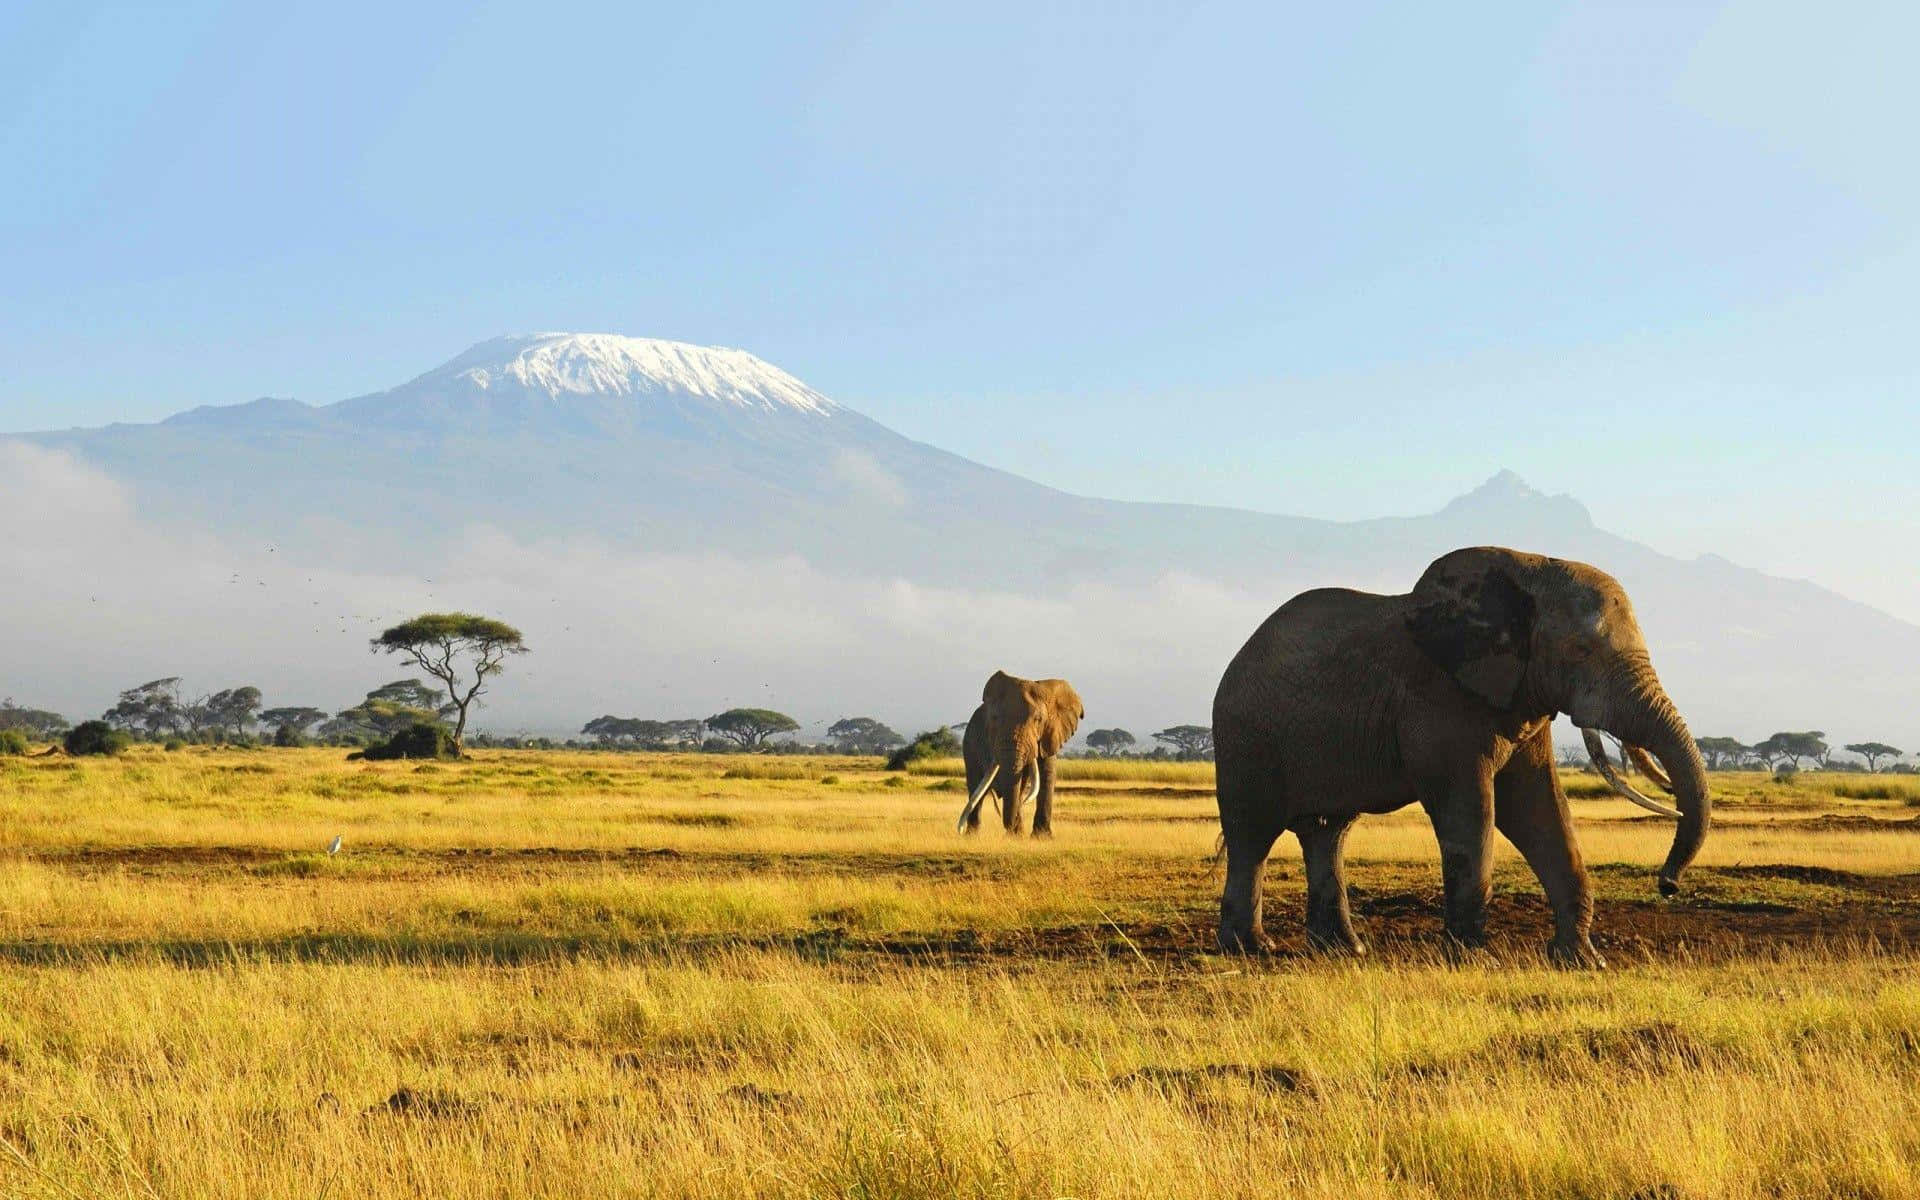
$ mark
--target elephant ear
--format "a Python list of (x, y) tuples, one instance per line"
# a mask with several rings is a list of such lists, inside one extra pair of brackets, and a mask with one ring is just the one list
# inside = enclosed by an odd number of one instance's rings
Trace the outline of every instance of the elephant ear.
[(1056, 736), (1050, 739), (1054, 748), (1049, 753), (1056, 753), (1074, 736), (1080, 722), (1084, 717), (1084, 706), (1077, 692), (1063, 680), (1047, 681), (1055, 686), (1049, 701)]
[(1405, 622), (1417, 646), (1463, 687), (1497, 709), (1511, 708), (1529, 662), (1536, 607), (1534, 597), (1514, 579), (1513, 563), (1491, 550), (1456, 551), (1431, 564), (1412, 592), (1413, 608)]
[(982, 701), (987, 705), (1004, 704), (1009, 698), (1022, 693), (1026, 681), (1010, 675), (1003, 670), (996, 670), (983, 686)]

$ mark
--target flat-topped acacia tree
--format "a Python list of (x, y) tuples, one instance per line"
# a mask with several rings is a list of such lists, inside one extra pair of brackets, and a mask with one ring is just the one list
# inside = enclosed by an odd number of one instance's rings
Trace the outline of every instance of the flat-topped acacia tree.
[(397, 654), (442, 683), (457, 716), (452, 738), (455, 753), (460, 753), (470, 706), (487, 690), (488, 679), (504, 670), (506, 656), (527, 652), (520, 631), (501, 621), (471, 613), (426, 613), (388, 629), (371, 641), (372, 651)]

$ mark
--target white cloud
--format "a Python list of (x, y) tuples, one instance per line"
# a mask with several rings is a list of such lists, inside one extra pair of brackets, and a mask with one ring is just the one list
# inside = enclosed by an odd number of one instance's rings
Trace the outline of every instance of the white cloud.
[(871, 455), (854, 449), (842, 449), (835, 455), (831, 467), (833, 477), (861, 499), (878, 502), (894, 508), (903, 507), (910, 498), (903, 482), (887, 470)]
[(1130, 725), (1139, 733), (1180, 721), (1205, 721), (1218, 671), (1271, 602), (1194, 576), (1171, 572), (1141, 586), (1033, 581), (1036, 593), (952, 588), (831, 573), (798, 558), (747, 559), (724, 554), (652, 554), (622, 551), (591, 540), (525, 542), (493, 529), (472, 527), (428, 561), (338, 567), (332, 546), (308, 555), (297, 545), (239, 546), (143, 523), (136, 498), (109, 477), (58, 452), (0, 442), (0, 511), (36, 516), (15, 523), (0, 600), (6, 676), (0, 691), (75, 716), (101, 711), (119, 689), (156, 676), (183, 674), (191, 690), (256, 683), (270, 702), (342, 707), (405, 670), (368, 652), (367, 642), (385, 624), (422, 610), (458, 608), (494, 614), (521, 627), (534, 651), (514, 664), (479, 720), (484, 728), (567, 733), (601, 712), (646, 716), (703, 716), (732, 704), (759, 703), (789, 711), (816, 731), (838, 716), (867, 713), (907, 730), (966, 718), (992, 670), (1070, 677), (1088, 699), (1090, 723)]

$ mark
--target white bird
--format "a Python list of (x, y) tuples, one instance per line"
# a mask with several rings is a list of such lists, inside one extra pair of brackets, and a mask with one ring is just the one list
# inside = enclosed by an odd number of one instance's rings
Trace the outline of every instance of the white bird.
[(342, 847), (343, 835), (337, 834), (327, 848), (327, 854), (330, 856), (336, 855)]

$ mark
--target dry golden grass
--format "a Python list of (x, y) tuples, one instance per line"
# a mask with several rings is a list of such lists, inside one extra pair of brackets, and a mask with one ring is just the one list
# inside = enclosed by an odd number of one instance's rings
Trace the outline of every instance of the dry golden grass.
[[(1205, 767), (1138, 773), (1068, 766), (1053, 842), (952, 834), (960, 797), (944, 769), (890, 776), (869, 760), (746, 760), (697, 756), (488, 753), (460, 765), (354, 764), (335, 751), (140, 751), (110, 762), (0, 759), (0, 1124), (0, 1193), (9, 1197), (956, 1196), (1912, 1196), (1920, 1193), (1920, 986), (1907, 951), (1873, 932), (1875, 919), (1920, 923), (1920, 844), (1903, 797), (1866, 778), (1716, 776), (1722, 815), (1689, 902), (1663, 908), (1648, 897), (1670, 830), (1612, 799), (1578, 801), (1583, 843), (1596, 868), (1608, 973), (1553, 973), (1529, 949), (1544, 927), (1524, 868), (1503, 856), (1494, 918), (1515, 932), (1482, 961), (1451, 966), (1438, 954), (1434, 840), (1417, 812), (1363, 821), (1351, 845), (1361, 921), (1382, 952), (1363, 965), (1301, 957), (1245, 964), (1204, 953), (1218, 880), (1204, 863), (1215, 833)], [(1297, 855), (1281, 847), (1270, 923), (1284, 936), (1298, 929)]]

